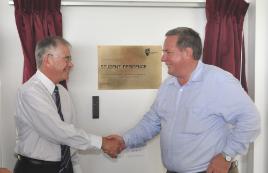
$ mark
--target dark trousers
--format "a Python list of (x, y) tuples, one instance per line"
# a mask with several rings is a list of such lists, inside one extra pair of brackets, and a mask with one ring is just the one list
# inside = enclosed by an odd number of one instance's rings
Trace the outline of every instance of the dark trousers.
[[(22, 156), (18, 156), (18, 159), (15, 166), (13, 173), (58, 173), (59, 171), (60, 166), (60, 162), (56, 162), (44, 161), (30, 158)], [(73, 171), (72, 164), (69, 165), (71, 165), (69, 169), (68, 167), (69, 172), (72, 173)]]
[[(175, 172), (167, 171), (167, 173), (177, 173)], [(199, 173), (206, 173), (206, 171), (201, 171), (203, 172), (196, 172)]]
[[(233, 161), (231, 164), (231, 166), (228, 172), (229, 173), (239, 173), (238, 168), (238, 162), (237, 161)], [(167, 173), (175, 173), (177, 172), (168, 171), (167, 169)], [(200, 173), (206, 173), (206, 171), (202, 171), (204, 172), (197, 172)]]

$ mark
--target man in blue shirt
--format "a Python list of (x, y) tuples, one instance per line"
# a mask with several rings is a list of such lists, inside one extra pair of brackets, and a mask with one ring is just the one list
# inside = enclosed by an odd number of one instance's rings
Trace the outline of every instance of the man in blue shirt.
[[(109, 137), (121, 141), (120, 150), (142, 146), (149, 140), (160, 133), (160, 141), (163, 165), (168, 169), (167, 173), (227, 173), (231, 166), (233, 159), (238, 155), (246, 154), (249, 144), (256, 138), (260, 131), (260, 119), (259, 114), (253, 102), (241, 86), (239, 81), (231, 74), (215, 66), (205, 64), (200, 61), (202, 50), (202, 44), (198, 33), (189, 28), (184, 27), (180, 27), (171, 30), (166, 33), (166, 38), (164, 43), (162, 61), (168, 66), (168, 72), (171, 76), (167, 78), (161, 86), (154, 102), (150, 109), (139, 123), (122, 136), (112, 135)], [(106, 151), (112, 158), (119, 154), (115, 151)]]

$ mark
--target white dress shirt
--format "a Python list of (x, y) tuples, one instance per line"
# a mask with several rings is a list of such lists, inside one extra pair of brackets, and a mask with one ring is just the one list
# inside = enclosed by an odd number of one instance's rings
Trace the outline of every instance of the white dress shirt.
[(100, 149), (102, 144), (102, 137), (86, 133), (84, 130), (76, 128), (73, 123), (76, 122), (74, 108), (67, 90), (62, 86), (58, 84), (61, 102), (61, 109), (64, 117), (64, 121), (61, 120), (57, 110), (57, 107), (53, 99), (52, 94), (56, 85), (40, 71), (38, 70), (34, 76), (18, 89), (16, 104), (16, 113), (15, 118), (17, 130), (17, 135), (15, 153), (28, 157), (41, 160), (50, 161), (61, 161), (61, 154), (60, 145), (63, 144), (71, 147), (71, 153), (74, 172), (81, 172), (78, 160), (77, 149), (83, 150), (90, 149)]

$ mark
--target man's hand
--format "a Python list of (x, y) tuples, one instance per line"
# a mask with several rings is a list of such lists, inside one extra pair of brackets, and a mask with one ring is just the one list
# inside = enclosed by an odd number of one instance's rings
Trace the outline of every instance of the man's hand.
[(211, 160), (207, 170), (207, 173), (228, 173), (228, 171), (231, 165), (231, 162), (226, 161), (223, 155), (221, 154), (217, 154), (219, 155), (214, 156), (212, 160)]
[(124, 140), (121, 136), (117, 135), (110, 135), (106, 137), (108, 139), (117, 141), (119, 145), (119, 152), (120, 152), (126, 148)]
[(101, 138), (103, 139), (102, 144), (102, 150), (111, 157), (114, 158), (116, 158), (119, 153), (124, 149), (125, 149), (125, 145), (124, 141), (122, 137), (118, 135), (111, 135), (109, 136)]
[(11, 173), (11, 171), (10, 171), (6, 168), (0, 168), (0, 173)]

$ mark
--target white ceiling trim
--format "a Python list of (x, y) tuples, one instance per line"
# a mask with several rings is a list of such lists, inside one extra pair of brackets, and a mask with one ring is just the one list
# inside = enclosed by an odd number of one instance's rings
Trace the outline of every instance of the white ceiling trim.
[[(205, 0), (168, 0), (170, 1), (162, 0), (155, 0), (151, 1), (139, 0), (134, 1), (128, 0), (120, 0), (116, 1), (108, 0), (94, 0), (96, 1), (88, 0), (62, 0), (61, 5), (66, 6), (100, 6), (121, 7), (119, 6), (126, 7), (173, 7), (175, 8), (179, 7), (188, 8), (204, 8), (205, 6)], [(13, 0), (8, 1), (10, 5), (14, 5), (14, 4)]]

